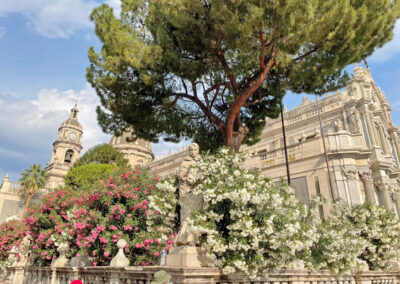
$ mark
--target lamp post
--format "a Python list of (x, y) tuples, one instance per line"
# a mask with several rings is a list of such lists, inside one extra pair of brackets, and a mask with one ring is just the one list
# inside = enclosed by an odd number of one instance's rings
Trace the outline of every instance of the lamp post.
[(320, 127), (321, 138), (323, 143), (324, 153), (325, 161), (328, 173), (329, 184), (332, 201), (333, 201), (338, 198), (334, 190), (332, 179), (331, 172), (329, 165), (327, 151), (324, 133), (322, 124), (319, 101), (317, 94), (315, 97), (316, 99), (317, 108), (318, 112), (318, 116)]
[(291, 183), (290, 178), (290, 173), (288, 157), (286, 139), (285, 127), (284, 120), (284, 114), (283, 107), (283, 103), (282, 100), (280, 105), (281, 113), (282, 128), (284, 147), (285, 157), (286, 169), (287, 173), (287, 177), (288, 185), (290, 186)]

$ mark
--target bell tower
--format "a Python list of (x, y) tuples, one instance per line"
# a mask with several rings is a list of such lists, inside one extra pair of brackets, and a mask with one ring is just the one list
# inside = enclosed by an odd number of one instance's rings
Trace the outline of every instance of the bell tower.
[(81, 140), (83, 132), (82, 127), (78, 120), (78, 115), (79, 111), (76, 104), (71, 110), (70, 117), (65, 121), (62, 124), (58, 130), (58, 136), (56, 140), (53, 144), (53, 150), (51, 160), (46, 169), (49, 174), (49, 180), (47, 188), (51, 189), (64, 184), (64, 179), (67, 173), (71, 168), (76, 160), (79, 158), (82, 147)]

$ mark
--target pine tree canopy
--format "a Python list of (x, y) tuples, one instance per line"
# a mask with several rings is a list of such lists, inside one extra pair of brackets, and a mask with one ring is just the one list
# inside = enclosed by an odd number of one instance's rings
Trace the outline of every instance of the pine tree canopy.
[(348, 76), (343, 70), (348, 64), (360, 61), (392, 38), (394, 24), (399, 16), (400, 2), (396, 0), (182, 0), (122, 0), (122, 9), (119, 17), (115, 17), (111, 8), (105, 4), (94, 9), (91, 16), (98, 37), (102, 43), (101, 51), (89, 50), (90, 65), (87, 69), (87, 78), (100, 97), (102, 106), (97, 109), (99, 123), (104, 131), (117, 133), (130, 125), (134, 127), (136, 136), (155, 142), (161, 137), (171, 141), (178, 141), (183, 138), (191, 138), (205, 148), (211, 148), (222, 144), (237, 150), (243, 142), (249, 144), (256, 142), (265, 123), (265, 117), (278, 117), (282, 96), (287, 92), (320, 94), (342, 87)]
[(73, 168), (74, 168), (90, 164), (110, 164), (108, 165), (114, 164), (119, 167), (123, 168), (127, 166), (128, 162), (125, 158), (123, 153), (120, 152), (109, 144), (100, 144), (95, 146), (91, 148), (81, 157), (74, 163)]

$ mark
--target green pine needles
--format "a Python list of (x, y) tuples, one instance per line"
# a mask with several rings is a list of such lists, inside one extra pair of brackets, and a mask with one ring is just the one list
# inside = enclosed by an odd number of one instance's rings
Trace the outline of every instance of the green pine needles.
[(177, 141), (183, 138), (190, 138), (199, 143), (202, 149), (212, 148), (222, 144), (237, 151), (242, 143), (255, 143), (264, 125), (265, 116), (278, 117), (282, 96), (288, 91), (321, 94), (343, 86), (347, 78), (343, 70), (348, 64), (360, 61), (392, 38), (394, 24), (399, 15), (399, 0), (309, 0), (305, 1), (253, 0), (122, 0), (122, 9), (119, 17), (114, 16), (112, 9), (106, 3), (93, 10), (91, 18), (95, 25), (96, 33), (103, 45), (101, 51), (96, 52), (92, 46), (88, 52), (90, 65), (87, 69), (87, 79), (96, 90), (103, 106), (97, 109), (99, 122), (105, 132), (118, 132), (130, 125), (134, 127), (137, 136), (155, 142), (162, 136), (167, 140)]

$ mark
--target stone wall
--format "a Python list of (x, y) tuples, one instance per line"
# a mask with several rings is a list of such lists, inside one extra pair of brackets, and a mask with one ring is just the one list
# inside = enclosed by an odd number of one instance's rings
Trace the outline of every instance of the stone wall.
[(85, 284), (131, 284), (135, 283), (146, 284), (150, 284), (154, 277), (154, 273), (162, 269), (166, 270), (171, 276), (171, 282), (175, 284), (184, 283), (204, 283), (237, 284), (241, 283), (268, 284), (397, 284), (399, 280), (400, 276), (399, 272), (388, 272), (370, 271), (352, 275), (346, 275), (338, 277), (332, 274), (328, 271), (317, 271), (312, 273), (305, 270), (280, 270), (273, 274), (260, 274), (257, 278), (251, 279), (243, 274), (233, 274), (225, 275), (217, 268), (186, 268), (158, 267), (128, 267), (124, 268), (108, 267), (85, 267), (77, 268), (61, 267), (57, 268), (43, 267), (32, 267), (28, 268), (20, 267), (11, 267), (8, 272), (4, 274), (0, 280), (0, 284), (69, 284), (72, 280), (79, 279)]

